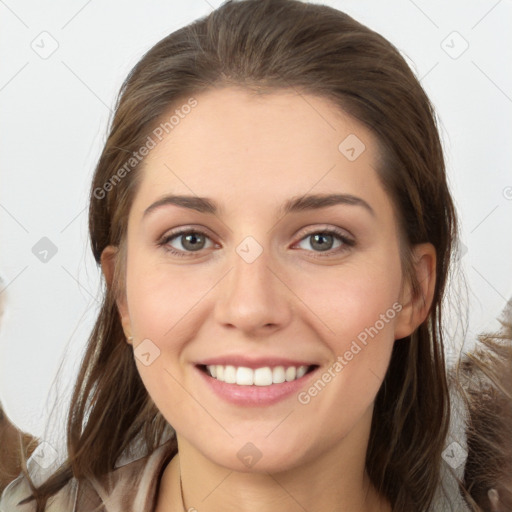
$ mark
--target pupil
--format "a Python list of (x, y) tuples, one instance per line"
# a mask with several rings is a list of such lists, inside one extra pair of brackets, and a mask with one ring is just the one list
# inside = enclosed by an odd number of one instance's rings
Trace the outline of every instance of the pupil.
[[(204, 244), (204, 240), (203, 239), (201, 244), (201, 235), (191, 233), (193, 234), (189, 234), (184, 237), (185, 241), (186, 242), (182, 245), (188, 249), (197, 250), (201, 249)], [(187, 244), (189, 244), (188, 248)]]
[[(331, 248), (333, 240), (333, 236), (328, 234), (316, 234), (314, 235), (313, 236), (313, 241), (312, 246), (320, 250), (321, 251), (329, 250)], [(328, 240), (327, 244), (321, 242), (322, 238), (324, 240)]]

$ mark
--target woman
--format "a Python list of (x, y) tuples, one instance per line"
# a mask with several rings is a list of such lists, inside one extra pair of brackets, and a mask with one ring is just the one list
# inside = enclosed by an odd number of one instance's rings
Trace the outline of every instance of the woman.
[(107, 291), (79, 374), (68, 419), (68, 460), (38, 488), (23, 474), (5, 492), (1, 506), (14, 511), (72, 510), (77, 511), (288, 510), (412, 511), (441, 510), (437, 496), (449, 421), (449, 397), (443, 352), (441, 304), (457, 232), (456, 215), (446, 180), (442, 150), (431, 103), (401, 55), (387, 40), (335, 9), (289, 0), (228, 2), (206, 17), (164, 38), (141, 59), (123, 84), (108, 138), (97, 166), (91, 190), (90, 231), (93, 254), (104, 274)]

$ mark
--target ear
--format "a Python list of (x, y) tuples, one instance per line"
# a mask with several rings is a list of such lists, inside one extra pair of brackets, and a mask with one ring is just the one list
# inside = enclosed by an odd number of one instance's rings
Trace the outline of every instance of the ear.
[(395, 326), (395, 339), (405, 338), (414, 332), (419, 325), (426, 319), (431, 307), (435, 288), (436, 276), (436, 252), (434, 246), (429, 243), (416, 244), (413, 248), (413, 267), (419, 287), (419, 293), (415, 294), (412, 285), (408, 280), (404, 284), (400, 298), (402, 309), (399, 314)]
[[(103, 274), (108, 288), (111, 290), (115, 273), (116, 263), (119, 253), (118, 247), (110, 245), (103, 250), (101, 256), (101, 265)], [(122, 296), (116, 298), (116, 302), (120, 317), (124, 333), (127, 338), (127, 342), (131, 345), (131, 339), (132, 335), (131, 328), (131, 323), (129, 317), (125, 290), (123, 291)]]

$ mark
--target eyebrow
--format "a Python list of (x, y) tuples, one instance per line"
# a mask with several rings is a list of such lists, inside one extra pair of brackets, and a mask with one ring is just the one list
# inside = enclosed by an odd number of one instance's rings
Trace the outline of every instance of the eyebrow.
[[(362, 207), (373, 216), (375, 216), (375, 212), (371, 206), (363, 199), (350, 194), (315, 194), (293, 197), (285, 202), (283, 206), (279, 209), (279, 214), (283, 216), (290, 213), (319, 209), (339, 204), (346, 205), (358, 206)], [(174, 205), (203, 213), (215, 215), (219, 212), (219, 209), (214, 201), (208, 198), (195, 196), (183, 195), (167, 195), (151, 204), (144, 212), (143, 219), (150, 213), (166, 205)]]

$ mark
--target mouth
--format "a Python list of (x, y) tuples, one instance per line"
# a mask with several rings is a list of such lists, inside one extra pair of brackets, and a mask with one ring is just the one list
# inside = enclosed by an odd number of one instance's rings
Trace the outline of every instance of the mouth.
[(297, 381), (317, 369), (318, 365), (285, 366), (281, 365), (252, 368), (241, 366), (213, 364), (209, 365), (200, 364), (196, 367), (208, 376), (220, 382), (242, 386), (256, 386), (260, 387), (283, 384), (283, 383)]

